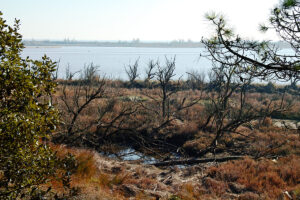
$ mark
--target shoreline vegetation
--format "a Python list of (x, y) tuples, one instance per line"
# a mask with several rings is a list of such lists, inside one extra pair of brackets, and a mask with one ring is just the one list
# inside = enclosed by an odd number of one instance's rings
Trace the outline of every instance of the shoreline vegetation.
[[(161, 41), (149, 42), (141, 41), (137, 39), (135, 39), (131, 41), (84, 41), (70, 40), (66, 39), (64, 40), (24, 40), (23, 42), (26, 47), (49, 47), (47, 48), (54, 47), (62, 47), (66, 46), (83, 47), (125, 47), (148, 48), (203, 48), (205, 47), (201, 41), (197, 42), (189, 40), (185, 41), (186, 40), (179, 40), (160, 42)], [(291, 47), (287, 42), (281, 41), (280, 41), (273, 43), (275, 44), (280, 48), (282, 49), (291, 48)]]
[[(268, 25), (261, 25), (261, 31), (267, 31), (270, 27), (275, 29), (285, 43), (243, 40), (226, 23), (223, 16), (213, 13), (206, 14), (206, 18), (216, 29), (211, 38), (201, 40), (202, 44), (181, 40), (168, 43), (142, 42), (138, 39), (116, 42), (71, 41), (67, 39), (62, 41), (22, 41), (22, 36), (19, 32), (20, 20), (16, 20), (13, 26), (7, 25), (0, 11), (0, 199), (17, 199), (32, 200), (53, 199), (57, 200), (88, 199), (123, 200), (127, 199), (156, 200), (185, 200), (214, 199), (223, 200), (300, 199), (300, 44), (299, 29), (300, 2), (296, 0), (285, 0), (272, 10)], [(100, 73), (99, 67), (92, 63), (85, 65), (81, 71), (74, 71), (68, 64), (63, 80), (58, 77), (58, 64), (45, 55), (39, 60), (20, 57), (25, 46), (44, 46), (79, 46), (90, 45), (94, 46), (149, 47), (193, 47), (202, 46), (208, 53), (204, 56), (212, 62), (211, 69), (208, 73), (193, 70), (186, 72), (187, 79), (176, 78), (176, 57), (148, 61), (142, 73), (138, 58), (134, 63), (123, 66), (127, 76), (126, 81), (109, 79)], [(293, 52), (289, 55), (281, 54), (278, 46), (288, 44)], [(276, 85), (271, 81), (285, 81), (290, 85)], [(265, 84), (255, 84), (255, 80), (269, 81)]]
[[(279, 86), (270, 84), (262, 85), (247, 85), (245, 110), (240, 107), (240, 95), (242, 87), (237, 88), (226, 104), (227, 108), (223, 112), (227, 112), (227, 117), (223, 122), (227, 129), (235, 121), (243, 122), (257, 114), (262, 116), (250, 121), (223, 135), (214, 150), (207, 152), (202, 151), (209, 147), (219, 126), (212, 120), (206, 123), (208, 119), (217, 118), (213, 111), (219, 109), (212, 104), (222, 97), (215, 96), (218, 89), (214, 80), (207, 83), (200, 83), (193, 79), (186, 81), (170, 81), (167, 88), (167, 94), (172, 94), (168, 97), (165, 118), (163, 107), (163, 91), (158, 80), (115, 81), (98, 77), (91, 65), (82, 72), (82, 79), (71, 79), (71, 72), (68, 80), (57, 79), (58, 87), (53, 99), (62, 116), (64, 124), (59, 127), (58, 134), (54, 134), (51, 143), (53, 149), (63, 156), (72, 153), (77, 161), (77, 169), (72, 175), (71, 187), (79, 191), (73, 198), (92, 199), (150, 199), (173, 200), (222, 199), (265, 199), (284, 198), (288, 195), (295, 199), (299, 197), (299, 165), (300, 143), (299, 138), (300, 118), (299, 86)], [(67, 192), (61, 187), (55, 186), (54, 191)], [(297, 121), (287, 120), (275, 120), (275, 118), (293, 118)], [(235, 84), (231, 84), (230, 88), (235, 88)], [(244, 114), (236, 118), (239, 112)], [(72, 126), (71, 132), (67, 129)]]

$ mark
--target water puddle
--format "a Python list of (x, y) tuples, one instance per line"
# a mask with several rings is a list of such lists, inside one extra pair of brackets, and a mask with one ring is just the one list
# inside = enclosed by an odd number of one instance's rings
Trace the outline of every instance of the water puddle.
[(145, 164), (150, 164), (160, 161), (155, 158), (151, 156), (146, 155), (140, 152), (139, 152), (132, 148), (128, 148), (121, 150), (117, 153), (106, 155), (110, 158), (118, 159), (126, 161), (140, 161)]
[[(145, 154), (135, 150), (136, 149), (130, 148), (125, 148), (116, 153), (107, 154), (107, 152), (105, 155), (110, 158), (115, 159), (126, 161), (138, 161), (139, 163), (148, 164), (152, 164), (157, 163), (162, 161), (152, 156), (146, 155)], [(190, 165), (179, 164), (181, 165), (176, 165), (179, 169), (183, 169), (189, 166)], [(180, 160), (180, 156), (175, 154), (171, 157), (175, 160)]]

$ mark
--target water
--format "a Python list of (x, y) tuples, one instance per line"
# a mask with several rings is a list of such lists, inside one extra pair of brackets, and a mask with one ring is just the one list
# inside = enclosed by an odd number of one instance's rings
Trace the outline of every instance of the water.
[(55, 61), (59, 61), (59, 68), (58, 72), (59, 78), (65, 78), (65, 70), (68, 64), (70, 65), (70, 70), (73, 72), (81, 70), (86, 65), (92, 62), (96, 65), (100, 66), (100, 74), (110, 78), (127, 80), (127, 76), (124, 67), (129, 64), (133, 64), (139, 57), (139, 73), (141, 74), (140, 78), (143, 78), (144, 72), (148, 62), (152, 59), (156, 60), (159, 59), (161, 64), (163, 65), (165, 61), (165, 57), (170, 58), (176, 56), (176, 62), (175, 79), (181, 76), (185, 77), (187, 71), (196, 70), (206, 72), (211, 68), (211, 61), (199, 56), (204, 50), (203, 48), (146, 48), (124, 47), (26, 47), (21, 55), (24, 57), (28, 56), (33, 59), (40, 59), (45, 54)]
[(126, 148), (120, 151), (116, 154), (111, 154), (107, 157), (113, 158), (117, 158), (128, 161), (137, 161), (139, 160), (146, 164), (150, 164), (154, 163), (158, 161), (157, 159), (151, 156), (148, 156), (131, 148)]

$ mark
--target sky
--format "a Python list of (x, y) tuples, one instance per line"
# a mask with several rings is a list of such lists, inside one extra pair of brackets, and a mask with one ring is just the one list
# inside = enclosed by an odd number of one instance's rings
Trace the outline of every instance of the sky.
[(46, 39), (53, 40), (61, 40), (65, 39), (76, 40), (130, 40), (138, 38), (142, 41), (169, 41), (182, 39), (187, 40), (200, 41), (202, 37), (209, 37), (213, 32), (214, 28), (204, 17), (205, 13), (214, 12), (223, 14), (234, 31), (245, 39), (268, 40), (277, 40), (279, 39), (275, 32), (260, 33), (258, 29), (260, 23), (267, 22), (270, 11), (275, 5), (279, 3), (279, 0), (0, 0), (0, 10), (9, 24), (13, 24), (14, 18), (21, 19), (21, 27), (20, 31), (24, 39), (29, 39), (42, 40)]

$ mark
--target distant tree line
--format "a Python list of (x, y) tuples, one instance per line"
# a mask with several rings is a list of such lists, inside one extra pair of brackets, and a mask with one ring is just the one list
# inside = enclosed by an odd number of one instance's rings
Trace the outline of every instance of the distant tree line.
[(51, 40), (24, 40), (24, 42), (23, 42), (25, 46), (88, 46), (109, 47), (151, 47), (156, 48), (154, 47), (169, 48), (199, 48), (203, 47), (203, 44), (199, 41), (200, 42), (195, 42), (188, 40), (187, 41), (181, 40), (174, 40), (170, 42), (145, 42), (141, 41), (138, 39), (134, 39), (131, 41), (81, 41), (65, 39), (66, 40), (55, 40), (57, 41)]

